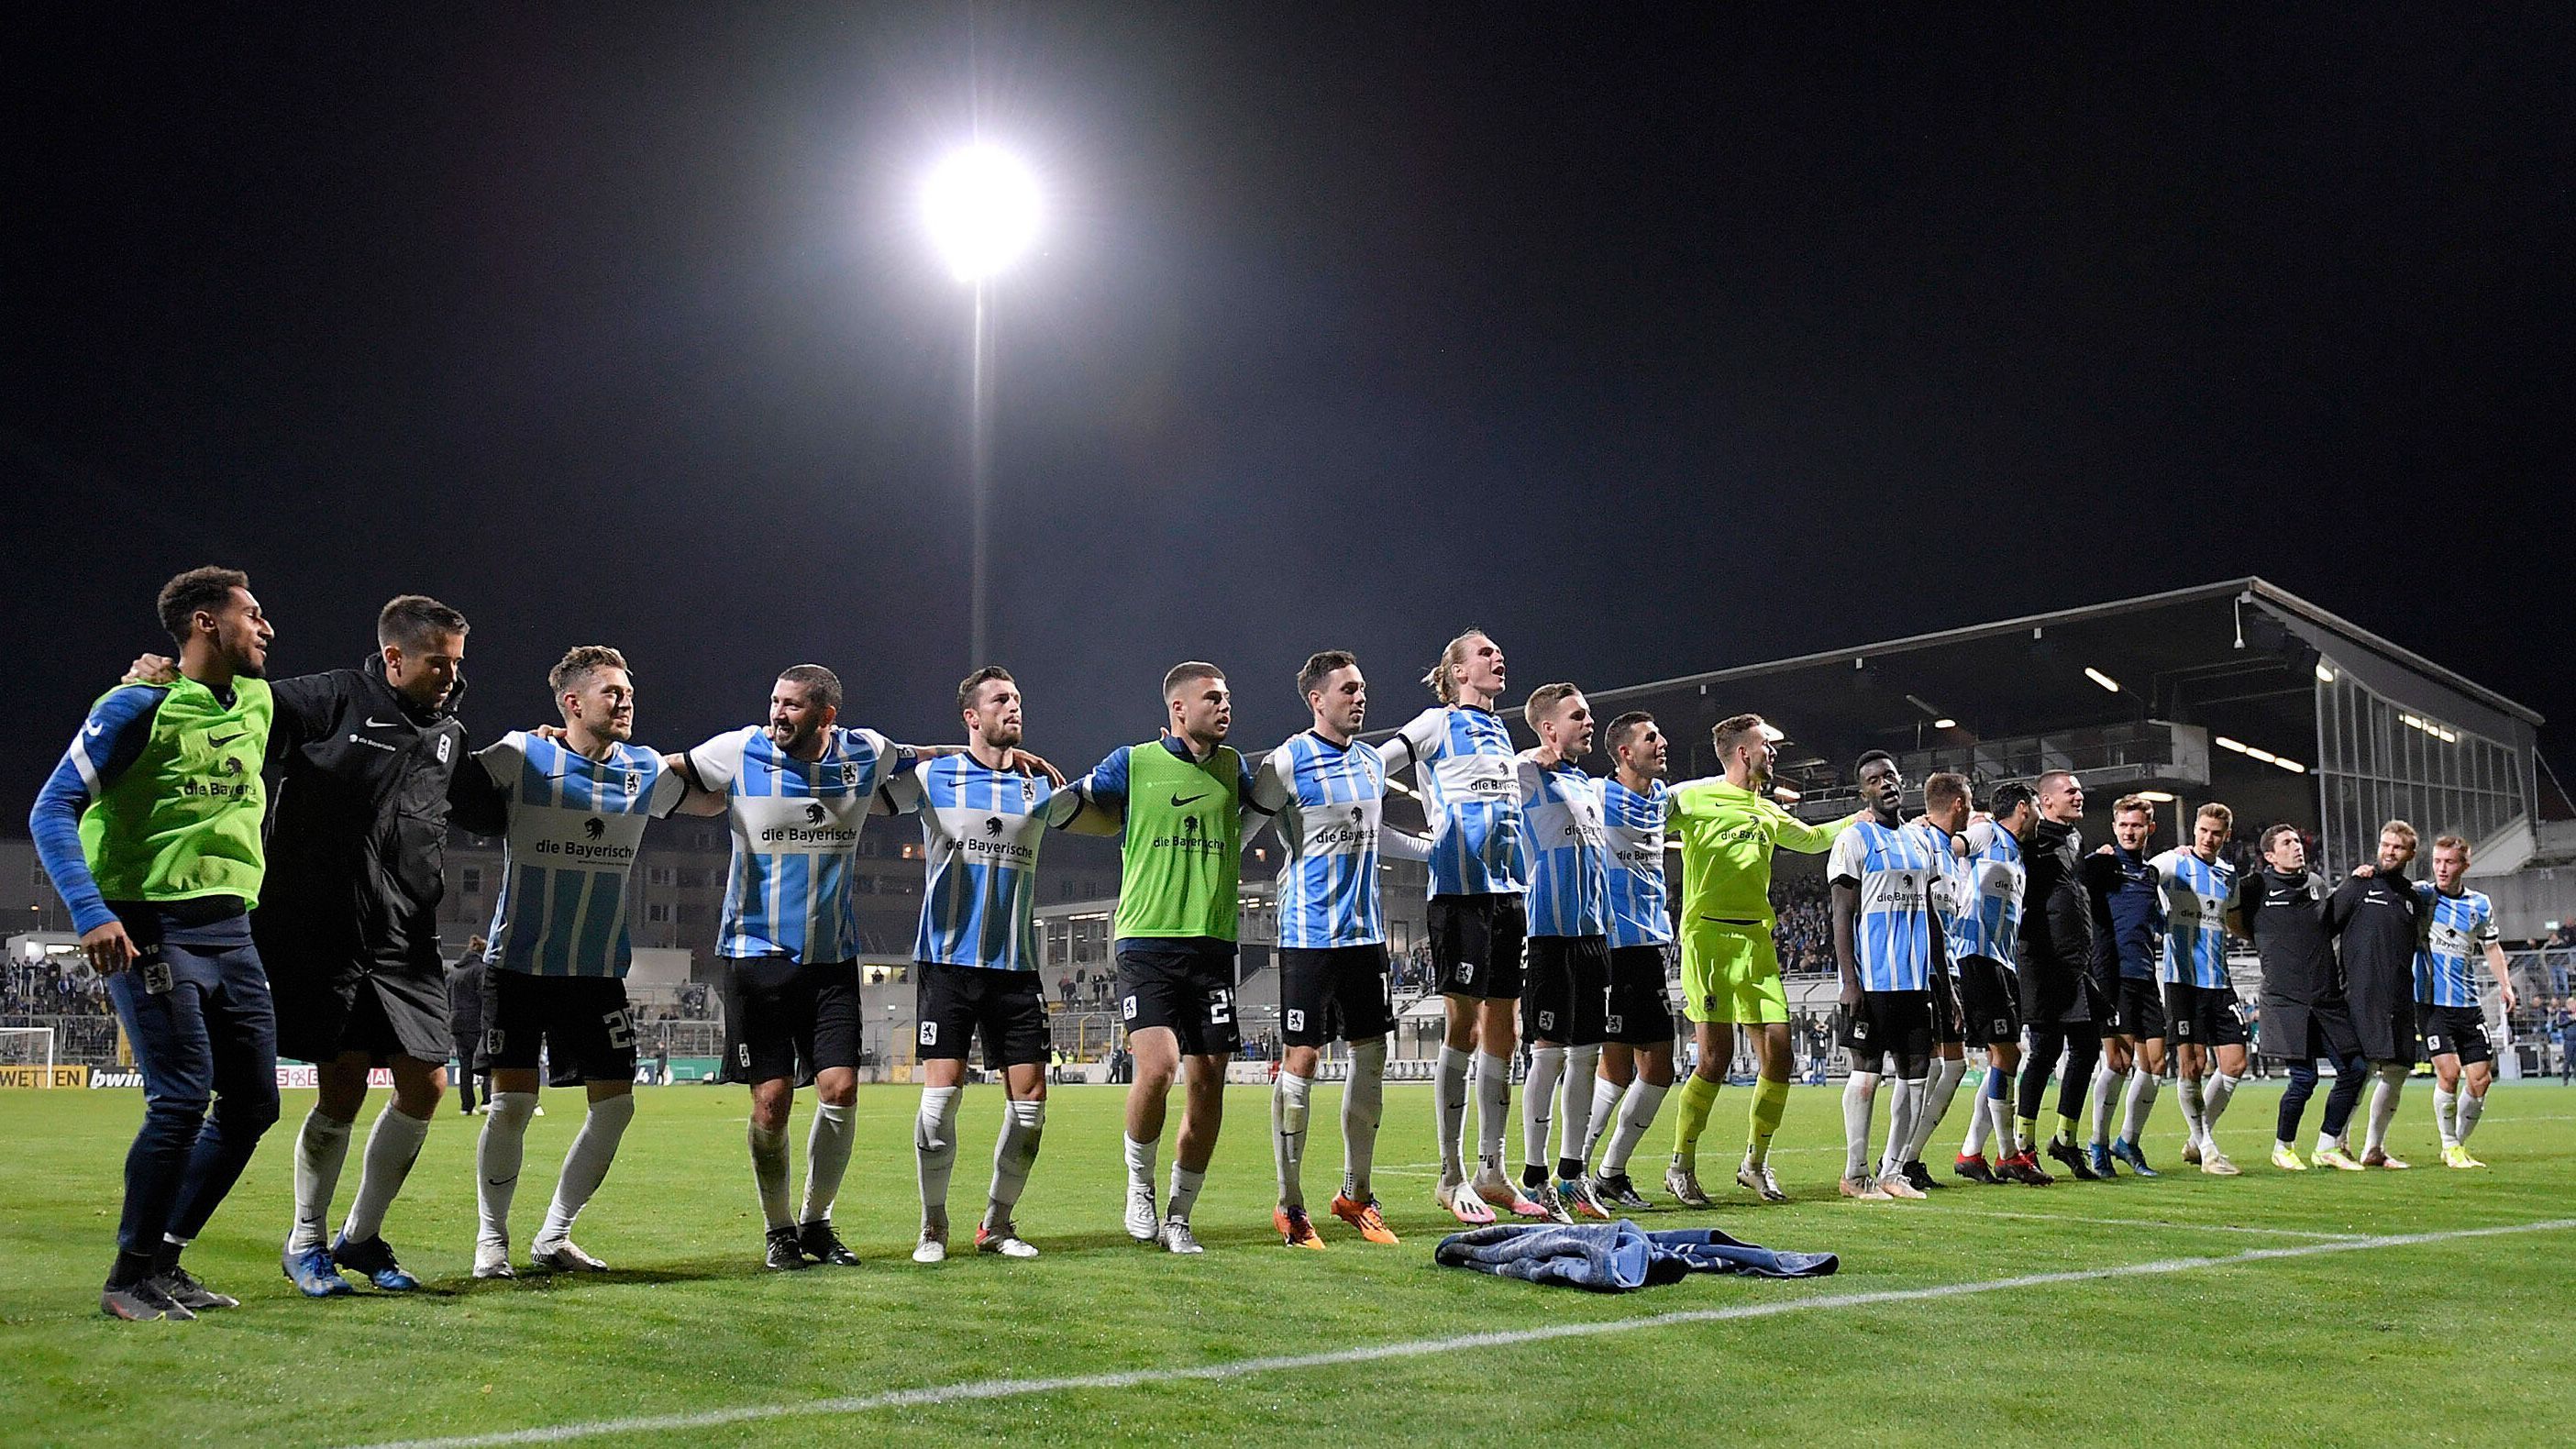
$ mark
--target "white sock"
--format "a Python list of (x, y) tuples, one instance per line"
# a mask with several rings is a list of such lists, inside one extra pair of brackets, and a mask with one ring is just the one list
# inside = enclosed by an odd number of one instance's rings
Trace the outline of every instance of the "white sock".
[(2340, 1141), (2335, 1135), (2321, 1130), (2318, 1135), (2312, 1155), (2316, 1153), (2324, 1153), (2340, 1146)]
[(2013, 1073), (2006, 1073), (2004, 1095), (1986, 1098), (1986, 1107), (1993, 1120), (1993, 1129), (1999, 1152), (2014, 1156), (2033, 1150), (2037, 1144), (2022, 1140), (2018, 1127)]
[(1620, 1176), (1627, 1172), (1631, 1156), (1652, 1124), (1664, 1099), (1671, 1089), (1670, 1084), (1656, 1084), (1648, 1081), (1641, 1072), (1624, 1093), (1619, 1104), (1616, 1128), (1602, 1157), (1600, 1171), (1605, 1176)]
[(2384, 1152), (2386, 1135), (2396, 1113), (2410, 1067), (2397, 1063), (2382, 1063), (2377, 1066), (2368, 1105), (2364, 1152)]
[(1469, 1096), (1467, 1084), (1471, 1059), (1469, 1053), (1443, 1044), (1434, 1077), (1435, 1120), (1443, 1180), (1463, 1179), (1466, 1110)]
[(2204, 1090), (2203, 1123), (2203, 1139), (2205, 1147), (2214, 1148), (2216, 1127), (2240, 1079), (2215, 1071), (2210, 1077)]
[(2442, 1146), (2446, 1149), (2458, 1146), (2457, 1118), (2458, 1096), (2456, 1088), (2445, 1088), (2436, 1084), (2433, 1096), (2437, 1129)]
[(2092, 1145), (2107, 1146), (2109, 1138), (2109, 1125), (2113, 1101), (2123, 1079), (2123, 1074), (2111, 1065), (2106, 1055), (2097, 1065), (2091, 1086), (2092, 1094), (2090, 1118), (2091, 1134), (2089, 1140)]
[(1551, 1120), (1557, 1101), (1556, 1087), (1566, 1068), (1567, 1049), (1561, 1046), (1538, 1046), (1532, 1048), (1528, 1074), (1523, 1084), (1522, 1121), (1524, 1147), (1523, 1162), (1526, 1167), (1547, 1165)]
[(1878, 1074), (1855, 1071), (1848, 1077), (1843, 1104), (1846, 1133), (1846, 1178), (1858, 1179), (1868, 1176), (1869, 1139), (1874, 1111), (1874, 1095), (1878, 1080)]
[(1344, 1155), (1343, 1194), (1362, 1206), (1373, 1199), (1372, 1168), (1375, 1143), (1382, 1117), (1387, 1042), (1382, 1037), (1372, 1041), (1352, 1043), (1350, 1073), (1345, 1088), (1341, 1112)]
[(1596, 1147), (1612, 1127), (1616, 1113), (1626, 1091), (1620, 1084), (1595, 1075), (1582, 1145), (1582, 1160), (1589, 1164), (1593, 1159)]
[(1964, 1059), (1936, 1058), (1908, 1145), (1907, 1162), (1920, 1161), (1964, 1078), (1967, 1068)]
[(550, 1245), (566, 1240), (574, 1221), (606, 1178), (623, 1134), (634, 1116), (635, 1100), (631, 1093), (622, 1093), (590, 1102), (583, 1124), (566, 1154), (548, 1213), (531, 1247)]
[(784, 1125), (776, 1129), (765, 1129), (755, 1120), (748, 1126), (747, 1139), (757, 1188), (767, 1229), (795, 1226), (789, 1210), (790, 1160), (787, 1131)]
[[(2128, 1074), (2123, 1117), (2122, 1138), (2134, 1146), (2142, 1146), (2144, 1133), (2160, 1086), (2160, 1078), (2139, 1063)], [(2201, 1087), (2196, 1079), (2184, 1078), (2179, 1097), (2191, 1141), (2197, 1142), (2201, 1135)]]
[(1898, 1078), (1891, 1099), (1891, 1116), (1885, 1156), (1881, 1171), (1881, 1176), (1894, 1175), (1901, 1170), (1909, 1159), (1902, 1155), (1910, 1150), (1913, 1134), (1922, 1106), (1927, 1084), (1925, 1080)]
[(1276, 1078), (1270, 1106), (1275, 1165), (1280, 1206), (1302, 1208), (1302, 1158), (1307, 1138), (1312, 1078), (1281, 1071)]
[(318, 1107), (307, 1114), (297, 1137), (293, 1166), (295, 1215), (285, 1247), (289, 1253), (327, 1246), (327, 1220), (345, 1159), (353, 1122), (326, 1117)]
[(1480, 1165), (1499, 1171), (1508, 1117), (1509, 1059), (1480, 1049), (1473, 1055), (1472, 1086), (1478, 1108), (1477, 1148)]
[(1158, 1143), (1154, 1141), (1142, 1141), (1122, 1135), (1123, 1153), (1131, 1192), (1140, 1189), (1150, 1191), (1153, 1184)]
[(1184, 1167), (1176, 1160), (1171, 1171), (1169, 1195), (1166, 1210), (1167, 1219), (1186, 1222), (1204, 1182), (1205, 1170), (1191, 1170)]
[(404, 1184), (430, 1129), (430, 1121), (408, 1115), (389, 1102), (374, 1123), (362, 1156), (360, 1184), (341, 1232), (351, 1242), (362, 1242), (380, 1236), (383, 1217)]
[(952, 1174), (957, 1155), (956, 1126), (962, 1087), (925, 1087), (917, 1107), (915, 1127), (916, 1166), (924, 1226), (944, 1230), (948, 1225), (948, 1201)]
[(2459, 1143), (2464, 1146), (2482, 1114), (2484, 1102), (2484, 1095), (2473, 1090), (2460, 1095), (2457, 1111), (2457, 1135)]
[(1989, 1104), (1993, 1101), (1991, 1090), (1998, 1077), (1997, 1071), (1989, 1064), (1981, 1081), (1962, 1143), (1960, 1155), (1964, 1157), (1982, 1157), (1993, 1133), (1994, 1117)]
[(535, 1092), (503, 1092), (492, 1094), (477, 1146), (478, 1243), (506, 1245), (509, 1240), (508, 1220), (524, 1156), (524, 1137), (539, 1096)]
[(1039, 1151), (1043, 1133), (1045, 1105), (1044, 1100), (1018, 1100), (1005, 1102), (1005, 1116), (996, 1147), (993, 1174), (984, 1226), (996, 1230), (1010, 1222)]
[[(1558, 1114), (1560, 1119), (1558, 1153), (1560, 1169), (1566, 1162), (1588, 1163), (1591, 1119), (1600, 1050), (1599, 1044), (1568, 1047)], [(1578, 1178), (1584, 1169), (1579, 1165), (1575, 1174)]]
[(851, 1152), (854, 1135), (853, 1106), (818, 1102), (809, 1130), (807, 1174), (798, 1222), (803, 1223), (828, 1222)]

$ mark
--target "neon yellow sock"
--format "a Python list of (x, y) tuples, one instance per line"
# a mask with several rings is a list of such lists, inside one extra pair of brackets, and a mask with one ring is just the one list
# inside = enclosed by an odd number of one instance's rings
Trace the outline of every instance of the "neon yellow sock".
[(2017, 1119), (2017, 1131), (2016, 1140), (2011, 1146), (2016, 1153), (2022, 1150), (2035, 1150), (2038, 1144), (2037, 1121), (2036, 1116), (2021, 1116)]
[(2080, 1128), (2078, 1121), (2075, 1117), (2060, 1113), (2058, 1117), (2059, 1126), (2055, 1135), (2055, 1140), (2071, 1145), (2078, 1144)]
[(1680, 1091), (1680, 1107), (1676, 1119), (1674, 1154), (1684, 1171), (1696, 1172), (1696, 1145), (1705, 1128), (1719, 1093), (1719, 1084), (1693, 1071), (1686, 1079)]
[(1748, 1159), (1757, 1166), (1765, 1163), (1771, 1142), (1781, 1123), (1789, 1093), (1789, 1082), (1757, 1076), (1753, 1091), (1749, 1115), (1750, 1132), (1747, 1149)]

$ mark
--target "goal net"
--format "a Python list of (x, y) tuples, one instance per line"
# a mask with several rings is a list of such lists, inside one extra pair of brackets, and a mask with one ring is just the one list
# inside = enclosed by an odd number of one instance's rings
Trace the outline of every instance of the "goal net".
[(55, 1029), (51, 1027), (0, 1027), (0, 1066), (34, 1066), (48, 1069), (42, 1079), (44, 1085), (51, 1085), (51, 1069), (55, 1064)]

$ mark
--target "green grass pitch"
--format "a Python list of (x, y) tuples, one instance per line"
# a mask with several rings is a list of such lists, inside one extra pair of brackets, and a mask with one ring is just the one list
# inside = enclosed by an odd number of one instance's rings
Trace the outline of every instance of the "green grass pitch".
[[(2034, 1444), (2138, 1439), (2231, 1444), (2567, 1444), (2576, 1431), (2576, 1226), (2338, 1249), (2359, 1239), (2576, 1220), (2576, 1092), (2543, 1083), (2498, 1087), (2474, 1142), (2490, 1171), (2445, 1171), (2432, 1141), (2430, 1083), (2417, 1079), (2393, 1140), (2413, 1172), (2282, 1174), (2267, 1164), (2275, 1091), (2257, 1083), (2238, 1093), (2221, 1137), (2246, 1174), (2228, 1181), (2179, 1170), (2180, 1121), (2168, 1092), (2147, 1146), (2166, 1178), (2037, 1188), (1957, 1186), (1922, 1204), (1838, 1201), (1839, 1089), (1796, 1089), (1776, 1160), (1796, 1203), (1763, 1209), (1728, 1185), (1713, 1214), (1655, 1213), (1647, 1226), (1714, 1224), (1761, 1244), (1841, 1253), (1839, 1277), (1796, 1283), (1707, 1278), (1624, 1296), (1596, 1296), (1435, 1269), (1428, 1088), (1391, 1088), (1377, 1184), (1403, 1245), (1372, 1247), (1326, 1219), (1327, 1253), (1289, 1251), (1273, 1237), (1265, 1090), (1239, 1087), (1196, 1222), (1210, 1252), (1187, 1260), (1137, 1248), (1122, 1235), (1118, 1089), (1059, 1088), (1020, 1223), (1043, 1257), (914, 1266), (913, 1088), (862, 1087), (858, 1145), (837, 1218), (866, 1267), (764, 1274), (737, 1088), (647, 1089), (618, 1164), (577, 1235), (619, 1270), (603, 1278), (471, 1282), (473, 1120), (446, 1110), (386, 1228), (427, 1291), (304, 1302), (277, 1273), (299, 1092), (189, 1262), (244, 1306), (188, 1325), (111, 1323), (96, 1312), (138, 1098), (133, 1092), (18, 1091), (0, 1095), (0, 1444), (211, 1441), (319, 1445), (531, 1433), (524, 1442), (768, 1445), (841, 1437), (876, 1443), (1715, 1441)], [(1813, 1308), (1190, 1378), (1169, 1371), (1269, 1358), (2147, 1264), (2154, 1272)], [(578, 1094), (549, 1093), (550, 1115), (532, 1126), (515, 1227), (521, 1258), (579, 1114)], [(954, 1206), (962, 1223), (980, 1206), (1001, 1096), (980, 1086), (967, 1092)], [(1307, 1182), (1319, 1207), (1339, 1181), (1338, 1092), (1319, 1089)], [(1727, 1091), (1703, 1156), (1711, 1189), (1731, 1175), (1747, 1094)], [(1118, 1374), (1118, 1382), (966, 1394), (960, 1384)], [(1661, 1173), (1671, 1104), (1638, 1159), (1640, 1183)], [(607, 1423), (738, 1410), (745, 1415), (676, 1427)], [(1966, 1090), (1934, 1152), (1945, 1181)]]

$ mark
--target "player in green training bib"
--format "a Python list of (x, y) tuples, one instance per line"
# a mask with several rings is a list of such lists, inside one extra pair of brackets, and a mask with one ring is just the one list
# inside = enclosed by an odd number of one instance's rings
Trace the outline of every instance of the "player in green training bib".
[(1769, 797), (1778, 734), (1756, 714), (1741, 714), (1722, 721), (1711, 732), (1724, 777), (1689, 783), (1670, 793), (1667, 828), (1682, 846), (1684, 880), (1680, 932), (1685, 1015), (1693, 1025), (1699, 1060), (1680, 1091), (1674, 1153), (1666, 1175), (1666, 1188), (1687, 1207), (1710, 1205), (1696, 1178), (1696, 1146), (1727, 1073), (1736, 1025), (1752, 1030), (1759, 1065), (1746, 1152), (1736, 1180), (1766, 1201), (1786, 1201), (1766, 1161), (1786, 1103), (1792, 1059), (1788, 1009), (1772, 935), (1776, 920), (1769, 894), (1774, 849), (1821, 855), (1858, 815), (1817, 826), (1800, 820)]
[[(1241, 1045), (1234, 1007), (1240, 857), (1254, 781), (1248, 765), (1224, 740), (1230, 729), (1230, 697), (1224, 674), (1210, 663), (1190, 662), (1173, 667), (1164, 680), (1167, 727), (1156, 741), (1117, 749), (1074, 786), (1092, 806), (1124, 817), (1121, 889), (1113, 929), (1120, 1008), (1136, 1067), (1126, 1105), (1127, 1227), (1132, 1238), (1178, 1253), (1201, 1252), (1188, 1222), (1220, 1129), (1226, 1062)], [(1158, 1216), (1153, 1180), (1168, 1092), (1176, 1074), (1185, 1075), (1185, 1106), (1175, 1148), (1169, 1199)]]
[(99, 699), (40, 792), (29, 821), (40, 859), (78, 927), (84, 956), (103, 977), (145, 1083), (143, 1122), (126, 1161), (118, 1251), (102, 1294), (102, 1311), (125, 1320), (188, 1319), (238, 1302), (197, 1282), (179, 1259), (242, 1173), (278, 1111), (275, 1012), (248, 918), (265, 882), (263, 767), (275, 705), (263, 668), (272, 631), (240, 571), (203, 567), (175, 577), (158, 596), (161, 619), (179, 644), (177, 675), (164, 684), (121, 686)]

